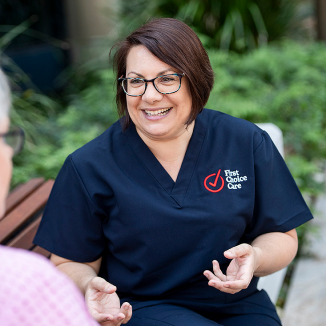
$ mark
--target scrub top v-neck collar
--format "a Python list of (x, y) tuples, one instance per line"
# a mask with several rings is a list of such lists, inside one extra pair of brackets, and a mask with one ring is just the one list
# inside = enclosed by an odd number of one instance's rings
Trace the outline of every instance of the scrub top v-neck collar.
[(135, 154), (142, 162), (157, 181), (180, 207), (182, 206), (189, 185), (197, 164), (200, 153), (206, 134), (208, 127), (208, 122), (205, 114), (202, 112), (197, 116), (192, 136), (185, 154), (176, 182), (171, 177), (137, 133), (135, 126), (132, 122), (125, 133), (128, 138), (129, 143)]

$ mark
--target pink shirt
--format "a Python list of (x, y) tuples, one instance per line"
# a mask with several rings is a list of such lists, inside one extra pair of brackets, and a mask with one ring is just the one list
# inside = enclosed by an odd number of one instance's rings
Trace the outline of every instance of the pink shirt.
[(0, 325), (3, 326), (51, 326), (100, 326), (89, 314), (82, 295), (76, 286), (67, 276), (60, 272), (45, 258), (39, 255), (24, 250), (11, 248), (0, 246)]

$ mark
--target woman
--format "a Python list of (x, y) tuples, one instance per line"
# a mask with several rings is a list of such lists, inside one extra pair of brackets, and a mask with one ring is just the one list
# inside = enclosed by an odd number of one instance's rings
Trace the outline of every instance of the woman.
[[(30, 325), (37, 326), (60, 326), (64, 325), (79, 326), (94, 326), (98, 325), (88, 312), (83, 299), (76, 287), (66, 276), (59, 272), (45, 258), (33, 253), (23, 250), (0, 246), (0, 277), (1, 281), (0, 290), (0, 326)], [(5, 199), (9, 190), (12, 168), (12, 156), (22, 150), (23, 138), (23, 130), (9, 130), (9, 123), (10, 93), (8, 83), (0, 68), (0, 186), (0, 221), (5, 213)]]
[(141, 27), (119, 44), (115, 57), (118, 83), (117, 88), (117, 105), (122, 118), (101, 135), (68, 157), (58, 176), (35, 241), (39, 245), (52, 252), (52, 261), (74, 280), (84, 294), (91, 313), (102, 325), (119, 325), (124, 322), (131, 326), (164, 325), (186, 326), (197, 325), (280, 325), (280, 321), (266, 293), (256, 289), (258, 277), (272, 273), (288, 265), (295, 256), (297, 249), (296, 227), (312, 218), (284, 162), (267, 134), (251, 123), (214, 111), (203, 109), (213, 85), (213, 73), (207, 54), (195, 33), (186, 24), (174, 19), (156, 19)]

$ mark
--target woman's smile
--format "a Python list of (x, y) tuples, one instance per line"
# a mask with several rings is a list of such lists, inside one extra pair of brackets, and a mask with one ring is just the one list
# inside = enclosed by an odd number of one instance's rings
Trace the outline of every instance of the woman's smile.
[(162, 118), (168, 115), (172, 108), (170, 107), (171, 108), (154, 109), (146, 109), (142, 111), (144, 112), (146, 117), (152, 120), (154, 118)]
[(166, 109), (161, 109), (155, 110), (157, 109), (148, 110), (144, 110), (147, 115), (150, 116), (155, 116), (159, 115), (163, 116), (167, 114), (172, 108), (164, 108)]

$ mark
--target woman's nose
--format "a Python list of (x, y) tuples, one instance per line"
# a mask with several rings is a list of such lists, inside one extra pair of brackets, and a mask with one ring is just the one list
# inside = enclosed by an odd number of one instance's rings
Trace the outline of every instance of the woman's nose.
[(159, 101), (163, 98), (163, 94), (157, 91), (152, 82), (147, 83), (147, 87), (145, 92), (142, 96), (142, 100), (147, 102), (148, 103), (153, 103)]

